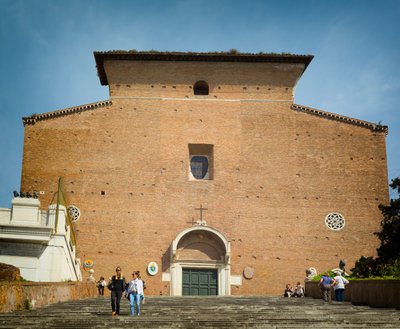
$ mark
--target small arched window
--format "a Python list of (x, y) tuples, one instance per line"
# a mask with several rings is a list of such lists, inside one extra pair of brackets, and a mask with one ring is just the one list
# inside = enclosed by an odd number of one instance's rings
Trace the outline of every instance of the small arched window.
[(206, 81), (202, 80), (200, 80), (195, 83), (193, 89), (194, 91), (194, 95), (208, 95), (209, 93), (209, 87)]

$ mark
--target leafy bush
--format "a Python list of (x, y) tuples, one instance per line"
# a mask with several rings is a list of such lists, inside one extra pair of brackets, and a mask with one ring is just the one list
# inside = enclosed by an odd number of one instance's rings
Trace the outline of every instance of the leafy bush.
[(353, 276), (361, 278), (366, 278), (380, 275), (378, 267), (379, 267), (378, 260), (373, 258), (374, 257), (366, 257), (362, 256), (357, 262), (356, 260), (355, 267), (351, 270)]
[[(313, 277), (312, 281), (315, 282), (319, 282), (324, 274), (325, 272), (322, 273)], [(333, 278), (334, 277), (337, 275), (333, 272), (331, 271), (328, 271), (329, 276)]]
[(384, 264), (380, 265), (380, 275), (385, 277), (389, 277), (396, 278), (400, 279), (400, 259), (398, 259), (393, 262), (388, 264)]

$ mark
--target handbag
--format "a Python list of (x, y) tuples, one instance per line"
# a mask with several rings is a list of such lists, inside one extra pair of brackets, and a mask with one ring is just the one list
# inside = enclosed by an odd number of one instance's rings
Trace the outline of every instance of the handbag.
[(107, 286), (108, 289), (110, 290), (114, 290), (114, 280), (112, 280)]

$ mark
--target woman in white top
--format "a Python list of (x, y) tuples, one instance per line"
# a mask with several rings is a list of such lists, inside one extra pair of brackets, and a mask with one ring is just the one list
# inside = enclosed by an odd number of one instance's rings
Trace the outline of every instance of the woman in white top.
[(141, 278), (140, 271), (136, 271), (138, 278), (138, 279), (142, 281), (143, 288), (143, 292), (140, 297), (141, 301), (142, 304), (146, 303), (145, 302), (144, 290), (146, 289), (146, 285), (144, 281)]
[(297, 284), (294, 290), (294, 292), (293, 296), (296, 297), (300, 297), (300, 298), (304, 297), (304, 289), (300, 282), (297, 282)]
[(99, 295), (104, 295), (104, 288), (107, 284), (104, 277), (102, 276), (101, 276), (98, 282), (97, 283), (97, 284)]
[(133, 271), (132, 276), (133, 280), (129, 282), (128, 292), (130, 303), (130, 307), (131, 315), (134, 316), (135, 314), (135, 304), (136, 306), (136, 312), (139, 317), (140, 315), (140, 307), (141, 295), (143, 295), (143, 282), (138, 277), (138, 273)]
[(334, 278), (336, 282), (335, 283), (334, 288), (336, 301), (341, 302), (343, 302), (345, 298), (345, 285), (349, 283), (349, 281), (343, 277), (342, 276), (340, 272), (335, 272), (336, 276)]

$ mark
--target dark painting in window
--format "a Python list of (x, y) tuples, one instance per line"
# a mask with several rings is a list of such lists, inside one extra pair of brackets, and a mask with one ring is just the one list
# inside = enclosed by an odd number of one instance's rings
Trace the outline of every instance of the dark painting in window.
[(199, 179), (203, 179), (206, 175), (208, 171), (208, 166), (209, 166), (208, 162), (208, 158), (204, 156), (193, 156), (190, 163), (191, 169), (192, 174), (194, 178)]

